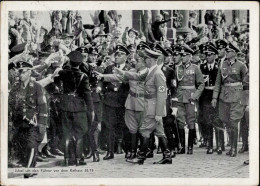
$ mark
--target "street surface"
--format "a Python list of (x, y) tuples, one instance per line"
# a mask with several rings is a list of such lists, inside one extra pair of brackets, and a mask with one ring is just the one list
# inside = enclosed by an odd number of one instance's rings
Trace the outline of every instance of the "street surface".
[[(176, 156), (173, 160), (173, 164), (169, 165), (153, 165), (153, 162), (161, 159), (162, 154), (155, 154), (154, 158), (150, 158), (145, 161), (143, 165), (136, 165), (125, 162), (124, 154), (115, 154), (115, 159), (103, 161), (104, 154), (100, 155), (102, 161), (93, 163), (91, 159), (86, 159), (87, 165), (83, 166), (77, 166), (63, 167), (60, 165), (64, 157), (58, 157), (54, 159), (49, 159), (49, 162), (37, 162), (37, 168), (43, 169), (37, 175), (29, 179), (40, 178), (135, 178), (145, 178), (149, 177), (158, 178), (162, 177), (169, 178), (249, 178), (249, 166), (243, 165), (243, 162), (249, 158), (249, 153), (239, 154), (233, 158), (225, 155), (229, 147), (226, 147), (226, 151), (222, 155), (218, 155), (215, 151), (214, 154), (208, 155), (205, 148), (200, 148), (195, 144), (193, 156), (185, 154)], [(13, 173), (14, 169), (9, 169), (9, 178), (23, 178), (23, 174)], [(238, 149), (240, 149), (242, 144), (239, 141)], [(59, 174), (53, 171), (59, 168)], [(69, 172), (61, 172), (61, 169), (67, 170)]]

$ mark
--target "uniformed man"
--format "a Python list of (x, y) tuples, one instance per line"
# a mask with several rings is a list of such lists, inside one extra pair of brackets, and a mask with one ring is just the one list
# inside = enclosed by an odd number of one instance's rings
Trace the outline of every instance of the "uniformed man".
[[(129, 151), (126, 155), (127, 160), (136, 158), (137, 146), (137, 141), (138, 139), (137, 132), (139, 132), (139, 128), (140, 128), (143, 120), (144, 102), (144, 83), (145, 82), (141, 81), (130, 80), (129, 83), (130, 88), (129, 93), (127, 99), (125, 103), (125, 122), (131, 134), (131, 151)], [(132, 68), (128, 71), (131, 72), (139, 72), (143, 71), (148, 70), (145, 66), (143, 58), (142, 58), (137, 54), (134, 55), (136, 63), (132, 64)], [(104, 78), (104, 81), (124, 81), (122, 76), (121, 76), (117, 74), (99, 74), (99, 78)], [(142, 50), (144, 50), (144, 48), (149, 48), (149, 46), (144, 44), (142, 44), (137, 46), (137, 51)]]
[[(124, 127), (126, 128), (124, 121), (124, 117), (125, 111), (124, 105), (128, 95), (129, 89), (129, 84), (125, 82), (120, 81), (120, 82), (103, 82), (104, 100), (103, 102), (104, 106), (104, 122), (108, 131), (107, 141), (108, 145), (107, 154), (103, 159), (105, 160), (114, 159), (114, 148), (116, 131), (117, 133), (117, 154), (123, 154), (122, 148), (123, 138), (124, 137), (123, 133)], [(104, 74), (112, 74), (114, 70), (113, 69), (117, 67), (123, 70), (130, 70), (126, 63), (127, 57), (129, 53), (128, 49), (122, 45), (117, 45), (115, 55), (115, 63), (109, 66), (104, 70)], [(123, 141), (126, 143), (130, 143), (130, 139)], [(129, 147), (132, 145), (125, 145)]]
[(236, 59), (236, 54), (240, 51), (233, 43), (229, 43), (226, 49), (226, 60), (222, 63), (221, 63), (219, 68), (214, 90), (212, 102), (212, 105), (215, 109), (217, 102), (218, 97), (219, 99), (219, 116), (221, 120), (225, 123), (230, 131), (230, 138), (231, 148), (226, 154), (232, 157), (235, 157), (237, 153), (238, 128), (238, 124), (243, 116), (244, 112), (244, 106), (240, 104), (241, 97), (243, 88), (242, 84), (242, 80), (243, 80), (247, 72), (247, 68), (245, 64), (241, 62)]
[(70, 61), (70, 67), (60, 71), (59, 76), (55, 78), (55, 82), (62, 82), (63, 86), (63, 94), (61, 98), (61, 104), (62, 116), (61, 114), (63, 128), (63, 132), (65, 140), (64, 165), (68, 167), (69, 161), (69, 143), (71, 138), (74, 137), (76, 140), (76, 165), (85, 165), (84, 157), (82, 157), (83, 149), (83, 135), (87, 132), (88, 128), (87, 119), (87, 111), (91, 113), (91, 121), (93, 121), (94, 117), (93, 101), (92, 101), (90, 85), (89, 84), (89, 77), (78, 69), (83, 60), (83, 57), (81, 53), (77, 51), (73, 51), (68, 54)]
[(181, 51), (182, 61), (182, 65), (177, 66), (176, 72), (177, 80), (177, 96), (178, 101), (177, 106), (178, 109), (177, 114), (177, 120), (179, 128), (180, 137), (182, 145), (182, 149), (180, 153), (185, 153), (185, 132), (184, 128), (186, 123), (189, 129), (188, 144), (188, 150), (187, 154), (193, 154), (193, 148), (195, 123), (197, 111), (197, 103), (199, 98), (201, 94), (204, 89), (204, 85), (203, 76), (200, 69), (197, 65), (191, 64), (191, 60), (193, 52), (193, 50), (187, 47), (183, 47)]
[(192, 58), (192, 64), (194, 64), (200, 66), (201, 62), (202, 64), (200, 57), (201, 54), (200, 53), (199, 46), (198, 45), (194, 45), (190, 48), (194, 51)]
[(160, 68), (157, 65), (157, 59), (161, 54), (146, 48), (142, 54), (145, 59), (146, 66), (150, 69), (143, 73), (138, 73), (123, 71), (119, 69), (116, 69), (117, 72), (122, 75), (127, 80), (137, 80), (145, 82), (145, 87), (144, 98), (145, 102), (144, 111), (144, 116), (142, 124), (139, 130), (143, 138), (141, 147), (138, 153), (138, 157), (127, 161), (135, 164), (143, 164), (146, 157), (146, 153), (148, 149), (149, 141), (150, 134), (155, 130), (155, 134), (159, 139), (163, 153), (163, 159), (157, 162), (154, 162), (154, 164), (172, 164), (172, 160), (170, 154), (167, 144), (167, 140), (164, 131), (163, 125), (163, 121), (162, 117), (165, 117), (166, 115), (166, 80), (164, 75)]
[[(19, 72), (19, 81), (12, 88), (10, 92), (9, 100), (10, 112), (12, 112), (12, 118), (14, 125), (18, 130), (17, 134), (15, 138), (16, 142), (19, 142), (19, 156), (20, 162), (24, 164), (28, 168), (35, 167), (36, 163), (36, 155), (38, 146), (43, 139), (44, 135), (46, 131), (47, 117), (47, 108), (46, 99), (41, 86), (31, 78), (31, 70), (33, 66), (29, 62), (21, 61), (16, 64)], [(25, 174), (24, 177), (27, 178), (33, 176), (33, 174)]]
[[(165, 78), (166, 76), (167, 93), (166, 108), (167, 116), (163, 117), (163, 121), (164, 131), (166, 135), (168, 141), (168, 145), (171, 152), (171, 157), (175, 157), (177, 152), (176, 151), (177, 146), (176, 139), (174, 139), (178, 136), (174, 136), (174, 131), (176, 131), (175, 119), (173, 115), (172, 116), (171, 101), (172, 95), (176, 94), (174, 92), (176, 85), (175, 73), (173, 69), (168, 66), (169, 58), (170, 57), (171, 57), (173, 53), (171, 49), (165, 50), (161, 45), (157, 44), (156, 47), (159, 51), (161, 51), (163, 59), (162, 60), (161, 64), (157, 62), (157, 64), (161, 69), (163, 71)], [(167, 58), (168, 60), (165, 59)]]
[[(216, 47), (218, 51), (218, 59), (216, 59), (217, 64), (219, 65), (224, 62), (224, 61), (226, 57), (226, 48), (228, 43), (224, 40), (220, 39), (215, 42), (216, 43)], [(220, 153), (221, 151), (220, 152), (219, 145), (221, 145), (221, 150), (223, 151), (225, 151), (225, 144), (224, 131), (220, 130), (219, 131), (217, 127), (215, 131), (216, 141), (216, 152), (217, 150), (220, 155)], [(227, 134), (229, 135), (229, 131)]]
[(102, 113), (101, 115), (102, 106), (101, 99), (102, 99), (100, 94), (102, 89), (102, 82), (98, 80), (96, 76), (95, 71), (101, 72), (102, 73), (104, 71), (100, 71), (100, 69), (97, 65), (98, 49), (95, 47), (90, 47), (88, 50), (88, 57), (87, 62), (89, 66), (88, 77), (89, 75), (89, 80), (94, 107), (95, 115), (95, 119), (93, 123), (89, 123), (90, 125), (89, 124), (88, 138), (90, 146), (88, 153), (85, 158), (88, 159), (92, 157), (93, 155), (93, 161), (95, 162), (99, 162), (99, 154), (97, 150), (97, 140), (94, 140), (98, 138), (98, 130), (96, 129), (101, 128)]
[[(173, 114), (175, 117), (175, 126), (174, 135), (176, 139), (177, 147), (177, 154), (181, 154), (182, 153), (182, 149), (180, 143), (181, 143), (180, 138), (180, 132), (178, 128), (177, 123), (176, 117), (177, 111), (177, 78), (175, 75), (174, 87), (175, 91), (174, 89), (171, 102), (173, 113)], [(173, 66), (174, 72), (176, 72), (176, 68), (182, 63), (181, 50), (182, 49), (181, 45), (174, 45), (170, 48), (172, 48), (173, 54), (173, 60), (174, 64)], [(183, 141), (183, 137), (182, 139)], [(182, 144), (183, 142), (182, 140)]]
[[(215, 60), (218, 53), (217, 49), (211, 44), (208, 43), (204, 52), (206, 56), (207, 60), (207, 63), (201, 65), (200, 68), (202, 72), (204, 79), (205, 84), (205, 88), (200, 98), (200, 112), (202, 112), (203, 119), (202, 120), (202, 125), (203, 129), (206, 133), (208, 144), (207, 154), (213, 154), (213, 128), (214, 128), (219, 131), (224, 131), (224, 130), (223, 126), (220, 126), (221, 122), (219, 120), (218, 112), (217, 108), (213, 108), (211, 104), (212, 97), (216, 78), (217, 76), (218, 69), (218, 65)], [(221, 144), (216, 145), (220, 148), (217, 149), (218, 154), (221, 154), (222, 152), (221, 148)]]

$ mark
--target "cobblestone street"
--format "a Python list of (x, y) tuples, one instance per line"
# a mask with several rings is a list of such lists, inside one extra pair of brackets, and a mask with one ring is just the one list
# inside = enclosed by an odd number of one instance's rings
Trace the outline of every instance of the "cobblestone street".
[[(78, 167), (74, 166), (70, 166), (69, 168), (62, 167), (58, 164), (62, 163), (63, 157), (58, 157), (55, 159), (50, 159), (50, 161), (45, 163), (37, 163), (37, 167), (42, 169), (46, 168), (57, 169), (69, 169), (69, 172), (56, 173), (54, 172), (40, 172), (31, 179), (38, 178), (113, 178), (145, 178), (149, 177), (158, 178), (162, 177), (169, 178), (249, 178), (249, 166), (244, 165), (243, 162), (249, 158), (249, 153), (239, 154), (234, 158), (225, 155), (225, 154), (229, 148), (227, 147), (225, 152), (221, 155), (214, 154), (210, 155), (206, 154), (206, 148), (199, 148), (197, 144), (194, 148), (194, 155), (189, 155), (185, 154), (176, 156), (173, 160), (173, 165), (153, 165), (153, 161), (157, 161), (163, 156), (160, 154), (155, 154), (154, 158), (148, 159), (145, 161), (144, 165), (134, 165), (126, 162), (124, 156), (116, 154), (114, 160), (103, 161), (104, 154), (101, 155), (101, 162), (97, 163), (92, 162), (92, 159), (86, 159), (87, 165)], [(12, 169), (9, 169), (9, 178), (23, 178), (23, 175), (14, 173)], [(75, 171), (83, 169), (83, 172), (75, 172)], [(241, 146), (241, 141), (239, 144), (239, 149)]]

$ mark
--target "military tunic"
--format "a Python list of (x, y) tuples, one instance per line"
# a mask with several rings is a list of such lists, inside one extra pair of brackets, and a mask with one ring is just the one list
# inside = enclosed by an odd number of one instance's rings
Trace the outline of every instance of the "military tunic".
[[(28, 85), (24, 88), (20, 82), (15, 83), (12, 88), (10, 92), (9, 99), (9, 110), (12, 114), (12, 119), (14, 126), (17, 131), (13, 139), (17, 143), (18, 151), (20, 157), (23, 162), (23, 157), (29, 155), (27, 152), (29, 153), (30, 149), (36, 149), (43, 139), (44, 135), (46, 131), (47, 119), (48, 114), (47, 113), (47, 107), (46, 98), (44, 94), (43, 89), (39, 84), (32, 79), (30, 79)], [(34, 126), (28, 123), (32, 120), (38, 125)]]
[(177, 66), (176, 70), (177, 86), (177, 91), (176, 96), (178, 101), (177, 106), (178, 109), (177, 114), (177, 120), (180, 129), (184, 129), (185, 123), (185, 121), (188, 125), (190, 129), (194, 129), (195, 125), (196, 114), (195, 112), (196, 106), (197, 108), (196, 103), (197, 101), (194, 102), (189, 99), (192, 98), (195, 100), (198, 100), (203, 91), (205, 86), (204, 84), (202, 72), (198, 66), (190, 63), (189, 63), (185, 65), (181, 65)]
[(226, 59), (224, 62), (220, 64), (220, 68), (219, 68), (215, 84), (214, 93), (213, 91), (213, 96), (214, 100), (219, 98), (219, 116), (222, 121), (227, 124), (228, 124), (232, 125), (229, 127), (237, 127), (237, 125), (240, 120), (243, 116), (244, 110), (244, 106), (240, 104), (242, 93), (243, 88), (242, 84), (242, 80), (243, 80), (247, 72), (247, 68), (245, 64), (237, 60), (230, 62)]
[(155, 116), (159, 116), (164, 117), (166, 116), (166, 98), (167, 94), (166, 87), (166, 80), (164, 75), (160, 68), (156, 65), (156, 67), (150, 72), (148, 71), (144, 73), (126, 72), (124, 72), (124, 78), (128, 80), (131, 80), (144, 81), (144, 87), (145, 85), (144, 92), (144, 118), (142, 124), (140, 128), (140, 132), (144, 137), (149, 138), (151, 133), (155, 130), (155, 134), (159, 137), (165, 137), (163, 125), (161, 122), (160, 124), (155, 120)]

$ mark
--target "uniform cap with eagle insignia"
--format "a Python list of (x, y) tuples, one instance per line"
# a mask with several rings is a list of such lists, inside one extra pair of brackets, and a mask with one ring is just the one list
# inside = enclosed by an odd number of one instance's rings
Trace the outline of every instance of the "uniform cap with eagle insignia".
[(213, 54), (211, 53), (215, 54), (218, 54), (218, 51), (214, 45), (215, 44), (213, 44), (210, 42), (208, 42), (206, 46), (206, 50), (203, 52), (206, 54)]
[(153, 50), (163, 54), (164, 56), (168, 56), (168, 52), (158, 43), (154, 46)]
[(88, 54), (91, 54), (98, 55), (98, 49), (95, 47), (90, 47), (88, 50)]
[(116, 47), (116, 51), (115, 54), (118, 53), (122, 53), (128, 55), (130, 54), (129, 50), (123, 45), (122, 44), (118, 44)]
[(18, 61), (16, 65), (16, 68), (19, 69), (30, 69), (34, 66), (30, 63), (25, 61)]
[(83, 46), (78, 48), (75, 50), (81, 52), (81, 54), (84, 54), (89, 53), (88, 48)]
[(150, 49), (150, 48), (147, 43), (146, 43), (143, 41), (141, 41), (137, 47), (136, 51), (137, 50), (141, 50), (146, 48), (149, 49)]
[(206, 43), (202, 43), (204, 44), (199, 45), (199, 49), (201, 53), (205, 53), (203, 52), (206, 51), (207, 47), (207, 44)]
[(228, 43), (224, 40), (220, 39), (216, 41), (215, 40), (216, 46), (217, 49), (221, 49), (226, 48)]
[(192, 46), (192, 50), (194, 51), (193, 54), (196, 55), (194, 54), (199, 54), (200, 52), (199, 46), (195, 44), (195, 45)]
[(178, 44), (176, 45), (172, 45), (172, 48), (171, 46), (173, 53), (173, 55), (179, 55), (181, 51), (182, 47), (182, 46)]
[(187, 46), (183, 46), (181, 50), (181, 55), (184, 56), (188, 55), (192, 55), (194, 52), (192, 49)]
[(235, 53), (241, 52), (239, 48), (237, 46), (230, 42), (230, 44), (229, 42), (226, 48), (227, 53), (228, 52), (231, 51), (237, 52)]
[(142, 53), (141, 57), (145, 57), (157, 59), (160, 55), (161, 57), (161, 53), (159, 53), (155, 51), (145, 48), (142, 52), (141, 55)]

